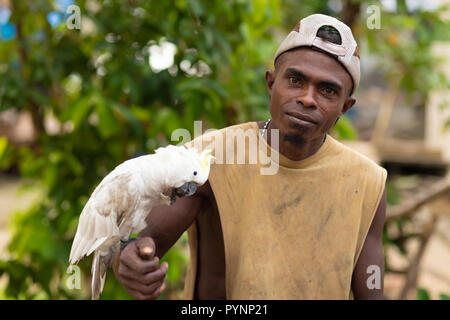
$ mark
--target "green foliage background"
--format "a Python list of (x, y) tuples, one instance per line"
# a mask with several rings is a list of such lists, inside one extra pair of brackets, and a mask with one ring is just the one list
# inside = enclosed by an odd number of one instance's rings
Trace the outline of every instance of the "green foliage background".
[[(101, 179), (118, 164), (132, 157), (151, 152), (159, 146), (178, 142), (169, 140), (175, 128), (187, 128), (193, 135), (193, 120), (202, 120), (205, 128), (221, 128), (239, 122), (268, 119), (268, 95), (265, 88), (264, 73), (272, 64), (272, 58), (280, 41), (302, 16), (318, 12), (339, 16), (329, 8), (328, 1), (234, 0), (184, 0), (74, 1), (81, 8), (82, 30), (68, 30), (64, 22), (53, 29), (47, 21), (46, 15), (55, 9), (55, 2), (48, 0), (12, 1), (12, 20), (18, 29), (16, 39), (0, 43), (0, 111), (11, 108), (31, 111), (38, 138), (33, 145), (20, 147), (10, 144), (5, 137), (0, 137), (0, 170), (17, 166), (22, 177), (31, 179), (31, 187), (42, 190), (42, 198), (27, 210), (14, 214), (10, 224), (12, 238), (8, 247), (9, 259), (0, 261), (0, 275), (7, 275), (7, 283), (2, 298), (35, 299), (88, 298), (90, 258), (80, 262), (83, 276), (82, 290), (70, 290), (66, 287), (68, 256), (80, 213), (89, 196)], [(433, 87), (442, 83), (432, 61), (409, 55), (410, 50), (420, 49), (422, 54), (428, 54), (427, 44), (443, 34), (429, 31), (449, 28), (431, 12), (383, 14), (384, 23), (395, 25), (395, 30), (385, 25), (382, 30), (371, 32), (365, 25), (364, 7), (370, 1), (352, 1), (362, 9), (355, 13), (352, 27), (359, 38), (369, 44), (368, 48), (374, 53), (390, 57), (403, 68), (404, 88), (414, 91), (425, 84), (424, 96)], [(169, 261), (168, 289), (162, 299), (184, 286), (182, 282), (187, 260), (185, 250), (186, 238), (185, 234), (163, 260)], [(174, 59), (175, 68), (156, 72), (149, 67), (149, 46), (161, 43), (161, 39), (173, 43), (177, 49)], [(116, 281), (112, 273), (107, 278), (103, 299), (126, 299), (131, 298)], [(393, 32), (400, 33), (409, 28), (417, 31), (417, 37), (402, 38), (402, 46), (384, 45)], [(335, 133), (339, 138), (355, 138), (355, 132), (347, 118), (338, 122)], [(185, 72), (180, 66), (183, 60), (199, 70), (206, 64), (211, 71), (201, 76)], [(55, 117), (63, 127), (58, 134), (47, 132), (43, 119)], [(419, 83), (410, 77), (418, 70), (426, 75)]]

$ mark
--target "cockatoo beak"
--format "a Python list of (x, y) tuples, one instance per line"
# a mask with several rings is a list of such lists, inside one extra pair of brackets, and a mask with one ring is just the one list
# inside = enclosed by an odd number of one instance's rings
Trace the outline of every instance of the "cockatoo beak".
[(181, 187), (177, 188), (179, 197), (180, 196), (190, 196), (194, 194), (196, 192), (197, 188), (197, 183), (190, 181), (192, 182), (188, 182), (182, 185)]
[(192, 196), (197, 190), (197, 183), (191, 181), (191, 182), (184, 183), (181, 187), (173, 189), (170, 198), (170, 204), (172, 204), (176, 201), (176, 197)]

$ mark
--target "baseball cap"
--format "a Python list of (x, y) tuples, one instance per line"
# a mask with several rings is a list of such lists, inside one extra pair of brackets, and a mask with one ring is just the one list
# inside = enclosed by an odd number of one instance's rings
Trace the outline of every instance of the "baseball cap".
[[(351, 30), (348, 26), (339, 20), (333, 17), (321, 14), (314, 14), (300, 20), (294, 28), (282, 42), (275, 54), (274, 61), (283, 53), (292, 49), (303, 46), (316, 47), (337, 57), (337, 59), (349, 73), (353, 81), (353, 89), (351, 95), (355, 92), (359, 84), (360, 78), (360, 60), (358, 47)], [(335, 28), (341, 37), (341, 44), (337, 44), (324, 40), (317, 36), (317, 31), (324, 26), (329, 26)]]

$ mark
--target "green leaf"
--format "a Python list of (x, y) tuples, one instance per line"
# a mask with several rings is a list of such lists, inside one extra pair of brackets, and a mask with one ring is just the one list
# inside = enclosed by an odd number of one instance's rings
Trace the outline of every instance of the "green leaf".
[(86, 121), (87, 117), (92, 109), (92, 106), (90, 102), (92, 96), (88, 95), (79, 99), (71, 106), (69, 108), (63, 116), (63, 121), (67, 121), (69, 120), (73, 122), (74, 131), (77, 131), (84, 122)]
[(422, 288), (418, 288), (417, 293), (417, 299), (420, 300), (431, 300), (431, 299), (427, 290)]
[(401, 197), (400, 193), (393, 182), (389, 181), (386, 184), (386, 192), (387, 204), (390, 205), (395, 205), (399, 203), (401, 199)]
[(130, 109), (118, 103), (115, 103), (111, 102), (110, 104), (111, 108), (123, 117), (131, 126), (138, 137), (143, 137), (144, 133), (143, 127), (140, 121), (134, 114)]
[(8, 148), (8, 140), (6, 136), (2, 136), (1, 138), (0, 136), (0, 160), (3, 157), (6, 152), (7, 146)]
[(1, 136), (0, 139), (0, 169), (7, 169), (11, 167), (12, 163), (14, 163), (15, 159), (15, 153), (13, 148), (10, 144), (9, 146), (8, 140), (6, 136)]
[(443, 300), (450, 300), (450, 295), (442, 293), (440, 294), (439, 295), (440, 299)]
[(337, 134), (339, 139), (346, 140), (355, 140), (357, 137), (357, 133), (353, 125), (346, 115), (342, 115), (334, 128)]
[(112, 110), (109, 105), (102, 100), (101, 100), (96, 103), (95, 108), (96, 113), (97, 111), (99, 121), (98, 124), (98, 129), (102, 137), (106, 139), (118, 133), (120, 129), (120, 125)]
[(83, 174), (84, 170), (81, 164), (78, 160), (78, 159), (73, 156), (73, 155), (66, 153), (62, 156), (64, 156), (64, 160), (69, 166), (74, 174), (75, 175), (80, 176)]

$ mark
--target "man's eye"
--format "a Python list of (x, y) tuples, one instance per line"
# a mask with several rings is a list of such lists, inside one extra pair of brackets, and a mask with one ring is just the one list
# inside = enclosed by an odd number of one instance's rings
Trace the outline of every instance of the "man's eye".
[(336, 92), (333, 88), (327, 87), (322, 90), (322, 91), (325, 95), (330, 96), (336, 94)]
[(299, 83), (299, 78), (295, 77), (296, 76), (291, 76), (290, 78), (289, 76), (289, 81), (291, 84), (295, 84)]

